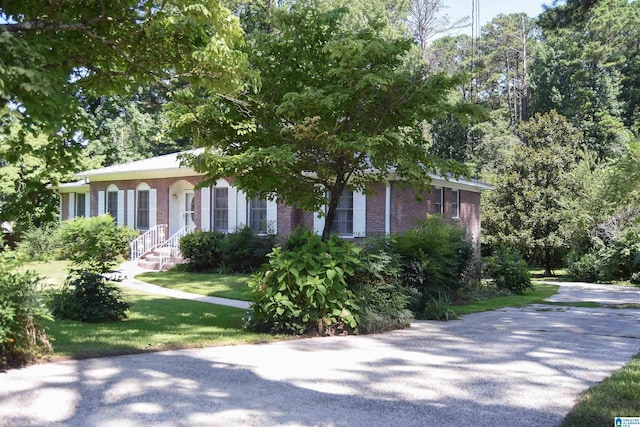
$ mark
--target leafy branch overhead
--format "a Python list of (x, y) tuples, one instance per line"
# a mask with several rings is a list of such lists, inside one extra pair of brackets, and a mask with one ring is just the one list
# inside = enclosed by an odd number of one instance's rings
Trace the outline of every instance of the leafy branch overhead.
[(452, 90), (464, 82), (467, 76), (438, 74), (427, 76), (422, 65), (409, 58), (415, 43), (407, 38), (389, 35), (388, 24), (372, 20), (364, 29), (352, 29), (343, 24), (349, 13), (343, 9), (325, 11), (299, 3), (288, 9), (276, 9), (270, 31), (256, 31), (248, 35), (247, 52), (251, 68), (261, 73), (259, 90), (254, 86), (247, 87), (238, 101), (225, 98), (199, 98), (196, 91), (184, 91), (181, 99), (193, 101), (188, 109), (184, 102), (173, 105), (178, 131), (189, 131), (196, 136), (196, 143), (209, 149), (189, 161), (197, 171), (207, 174), (203, 185), (213, 184), (221, 177), (234, 176), (235, 184), (250, 196), (277, 197), (279, 201), (317, 212), (327, 205), (324, 237), (328, 236), (339, 196), (348, 185), (354, 190), (364, 190), (369, 182), (385, 182), (392, 172), (421, 192), (429, 186), (429, 173), (465, 174), (466, 168), (454, 161), (443, 163), (430, 154), (423, 135), (425, 123), (445, 113), (465, 118), (480, 111), (469, 104), (455, 104), (449, 101)]
[(0, 122), (5, 123), (10, 108), (21, 111), (23, 127), (46, 132), (60, 153), (58, 161), (64, 161), (64, 154), (75, 141), (75, 132), (82, 130), (83, 114), (79, 104), (87, 97), (117, 93), (132, 94), (141, 86), (177, 81), (188, 82), (197, 79), (200, 84), (217, 93), (232, 93), (242, 80), (245, 57), (237, 48), (243, 44), (242, 32), (238, 20), (216, 0), (171, 0), (160, 2), (152, 0), (99, 1), (93, 8), (78, 2), (26, 0), (21, 2), (6, 1), (0, 2), (0, 74)]

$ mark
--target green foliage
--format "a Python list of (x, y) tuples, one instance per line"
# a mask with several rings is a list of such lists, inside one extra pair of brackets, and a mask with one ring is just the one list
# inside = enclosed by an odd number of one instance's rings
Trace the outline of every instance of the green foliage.
[(13, 252), (0, 252), (0, 369), (10, 366), (15, 366), (30, 362), (40, 355), (51, 351), (51, 346), (41, 322), (51, 317), (42, 294), (41, 278), (31, 272), (17, 272), (18, 263)]
[[(163, 85), (175, 81), (185, 84), (192, 84), (216, 95), (232, 93), (245, 75), (245, 56), (236, 49), (244, 42), (239, 22), (218, 0), (171, 0), (162, 2), (130, 0), (103, 3), (98, 7), (87, 7), (79, 3), (68, 3), (63, 7), (51, 7), (50, 3), (37, 0), (27, 0), (18, 2), (3, 2), (0, 9), (0, 83), (0, 125), (4, 128), (4, 120), (11, 104), (19, 106), (24, 112), (21, 121), (25, 130), (42, 132), (51, 138), (43, 152), (51, 164), (69, 164), (71, 147), (78, 147), (75, 135), (84, 125), (85, 113), (78, 105), (83, 101), (102, 94), (131, 93), (141, 86), (152, 84)], [(18, 138), (13, 147), (16, 152), (29, 152)]]
[(32, 228), (23, 233), (17, 247), (19, 252), (25, 255), (32, 261), (50, 261), (60, 258), (62, 245), (60, 235), (59, 225), (50, 224), (37, 228)]
[(443, 320), (448, 321), (457, 317), (457, 316), (452, 307), (451, 301), (449, 296), (443, 293), (439, 293), (437, 298), (432, 296), (431, 299), (425, 307), (422, 317), (431, 320)]
[(600, 280), (601, 274), (600, 262), (596, 254), (592, 253), (587, 253), (575, 259), (575, 256), (568, 257), (567, 270), (568, 274), (577, 280), (591, 282), (596, 282)]
[(355, 275), (347, 279), (359, 302), (360, 310), (358, 328), (360, 333), (376, 333), (408, 327), (413, 316), (406, 308), (408, 301), (405, 288), (402, 283), (402, 269), (400, 257), (392, 248), (393, 242), (384, 238), (379, 240), (375, 239), (367, 241), (363, 250), (360, 255), (360, 262)]
[(510, 247), (526, 255), (529, 260), (543, 264), (547, 275), (551, 274), (551, 270), (554, 259), (559, 259), (566, 249), (562, 223), (565, 216), (564, 203), (572, 194), (571, 181), (567, 181), (565, 177), (577, 164), (575, 147), (581, 135), (561, 116), (554, 112), (538, 115), (533, 119), (521, 125), (519, 131), (523, 142), (498, 170), (500, 174), (493, 191), (487, 192), (483, 212), (483, 228), (488, 244), (495, 247), (502, 246)]
[(60, 233), (63, 244), (64, 255), (73, 263), (75, 269), (100, 274), (108, 273), (120, 258), (127, 255), (129, 250), (129, 242), (139, 235), (137, 231), (124, 227), (118, 227), (112, 217), (107, 215), (88, 218), (80, 217), (63, 223)]
[(446, 223), (443, 219), (436, 216), (430, 216), (416, 228), (396, 237), (396, 249), (403, 258), (403, 281), (406, 285), (415, 290), (411, 299), (409, 309), (420, 316), (432, 297), (437, 297), (440, 293), (450, 296), (462, 287), (464, 274), (470, 266), (473, 258), (474, 250), (466, 229), (457, 225)]
[(119, 289), (108, 284), (102, 275), (92, 272), (83, 271), (72, 275), (61, 289), (52, 293), (50, 302), (51, 312), (58, 318), (93, 323), (119, 321), (127, 318), (126, 311), (132, 306), (123, 300)]
[(354, 275), (359, 264), (358, 255), (361, 249), (350, 242), (333, 239), (325, 243), (319, 237), (314, 235), (296, 251), (284, 251), (279, 247), (274, 248), (269, 257), (269, 263), (249, 280), (249, 284), (253, 297), (253, 318), (254, 326), (274, 332), (279, 332), (300, 334), (313, 331), (323, 335), (339, 333), (340, 331), (357, 333), (359, 307), (356, 296), (348, 287), (347, 280)]
[(623, 229), (617, 232), (612, 236), (611, 240), (605, 243), (597, 252), (600, 268), (601, 266), (600, 275), (604, 280), (612, 280), (629, 279), (633, 273), (640, 272), (640, 227), (636, 226)]
[(245, 273), (250, 273), (260, 268), (267, 260), (267, 255), (272, 251), (275, 241), (275, 237), (271, 235), (265, 236), (256, 235), (248, 226), (238, 230), (234, 233), (227, 234), (220, 244), (225, 269), (232, 272)]
[(180, 249), (183, 255), (188, 261), (187, 268), (192, 271), (198, 271), (213, 270), (219, 268), (222, 263), (222, 252), (220, 246), (222, 241), (225, 237), (225, 234), (217, 231), (197, 231), (180, 238)]
[(523, 294), (527, 290), (532, 288), (530, 273), (526, 263), (517, 252), (512, 249), (505, 249), (499, 248), (492, 256), (487, 259), (489, 273), (498, 289), (507, 290), (519, 294)]
[(204, 185), (216, 182), (219, 177), (234, 176), (234, 184), (250, 197), (277, 197), (279, 201), (309, 211), (319, 212), (322, 206), (327, 206), (323, 240), (329, 237), (339, 196), (348, 184), (357, 192), (373, 182), (383, 182), (392, 172), (420, 192), (429, 186), (431, 173), (451, 173), (456, 176), (467, 173), (466, 167), (455, 161), (442, 161), (430, 153), (423, 136), (422, 123), (448, 113), (461, 118), (477, 113), (479, 109), (468, 104), (450, 102), (450, 93), (469, 78), (465, 76), (426, 75), (424, 67), (408, 59), (415, 45), (409, 38), (391, 37), (388, 22), (372, 20), (366, 25), (348, 26), (349, 12), (344, 9), (326, 11), (311, 2), (296, 2), (289, 7), (274, 10), (264, 32), (257, 29), (248, 36), (247, 53), (251, 67), (260, 72), (260, 88), (250, 87), (233, 99), (215, 97), (201, 98), (194, 92), (182, 94), (193, 102), (188, 107), (174, 109), (178, 129), (194, 135), (197, 144), (212, 148), (187, 161), (195, 170), (205, 174)]

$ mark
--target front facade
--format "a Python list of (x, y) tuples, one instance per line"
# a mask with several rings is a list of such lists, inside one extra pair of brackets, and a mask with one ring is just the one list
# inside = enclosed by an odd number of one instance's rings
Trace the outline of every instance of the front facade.
[[(169, 155), (88, 171), (76, 175), (80, 181), (59, 186), (61, 219), (66, 220), (81, 216), (94, 216), (110, 213), (119, 225), (131, 227), (143, 233), (161, 224), (167, 224), (167, 238), (188, 227), (203, 230), (230, 232), (247, 225), (258, 233), (286, 236), (300, 225), (321, 233), (324, 227), (324, 218), (315, 214), (268, 200), (249, 199), (233, 185), (233, 178), (220, 179), (215, 186), (196, 189), (202, 176), (190, 168), (180, 166), (179, 153)], [(480, 192), (490, 186), (479, 182), (433, 177), (431, 192), (423, 194), (422, 200), (418, 202), (412, 189), (403, 187), (400, 182), (391, 180), (387, 185), (373, 184), (365, 194), (346, 190), (341, 196), (334, 226), (336, 232), (344, 238), (358, 238), (404, 231), (429, 214), (438, 214), (467, 228), (476, 243), (480, 242)]]

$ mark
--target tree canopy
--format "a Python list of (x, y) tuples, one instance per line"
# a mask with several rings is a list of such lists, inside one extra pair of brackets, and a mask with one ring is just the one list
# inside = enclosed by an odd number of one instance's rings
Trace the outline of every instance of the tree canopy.
[(306, 210), (326, 213), (324, 239), (328, 238), (339, 198), (344, 189), (364, 190), (368, 183), (385, 181), (392, 173), (421, 192), (428, 187), (430, 173), (451, 173), (459, 175), (467, 171), (463, 165), (453, 161), (441, 161), (430, 154), (422, 133), (422, 124), (447, 112), (463, 117), (476, 110), (468, 104), (453, 104), (448, 100), (451, 92), (466, 76), (425, 75), (423, 67), (406, 58), (414, 43), (404, 37), (389, 37), (385, 22), (373, 21), (364, 29), (353, 29), (341, 25), (347, 12), (343, 9), (325, 11), (300, 3), (288, 9), (276, 9), (270, 31), (257, 31), (247, 39), (250, 66), (260, 73), (261, 87), (255, 93), (250, 86), (238, 101), (226, 98), (206, 99), (199, 110), (176, 110), (185, 126), (196, 135), (197, 143), (207, 148), (204, 154), (190, 159), (190, 163), (196, 170), (205, 174), (203, 185), (214, 183), (221, 177), (234, 176), (234, 184), (251, 196), (269, 197)]
[[(85, 3), (72, 1), (35, 0), (13, 1), (0, 1), (0, 95), (0, 123), (7, 130), (10, 109), (21, 112), (20, 120), (25, 131), (45, 132), (51, 141), (45, 148), (49, 157), (63, 164), (71, 147), (77, 144), (83, 121), (82, 101), (87, 97), (118, 93), (135, 93), (138, 87), (150, 84), (163, 84), (177, 80), (199, 85), (215, 92), (232, 93), (242, 79), (245, 56), (237, 49), (243, 42), (239, 21), (216, 0), (127, 0), (115, 2), (101, 1), (89, 7)], [(21, 143), (13, 148), (19, 150), (24, 148)]]

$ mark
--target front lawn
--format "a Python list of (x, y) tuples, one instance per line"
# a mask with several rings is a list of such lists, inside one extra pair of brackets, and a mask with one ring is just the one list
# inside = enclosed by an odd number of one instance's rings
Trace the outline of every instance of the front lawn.
[(475, 301), (460, 305), (456, 305), (452, 307), (457, 315), (463, 315), (494, 310), (507, 307), (520, 307), (531, 304), (545, 304), (544, 300), (557, 292), (559, 286), (543, 283), (535, 283), (533, 289), (528, 290), (522, 295), (514, 294), (506, 296), (499, 296), (477, 301)]
[(198, 294), (246, 301), (250, 301), (249, 290), (247, 283), (250, 275), (242, 274), (196, 273), (184, 271), (179, 268), (175, 268), (165, 272), (145, 272), (134, 277), (137, 279), (149, 283), (168, 288)]
[(123, 296), (133, 304), (127, 321), (95, 324), (65, 320), (45, 321), (48, 337), (53, 338), (54, 356), (81, 357), (103, 356), (145, 351), (261, 342), (279, 340), (284, 337), (248, 332), (242, 328), (242, 319), (247, 311), (241, 309), (193, 301), (169, 298), (123, 288)]
[(581, 395), (576, 405), (565, 419), (562, 425), (564, 427), (601, 426), (613, 426), (615, 417), (636, 417), (640, 415), (640, 354), (638, 354), (624, 367), (600, 383), (592, 387)]
[(29, 262), (20, 267), (21, 272), (27, 270), (35, 272), (46, 280), (42, 281), (48, 285), (61, 286), (68, 276), (68, 269), (70, 265), (70, 262), (66, 260), (57, 260), (53, 261), (35, 261)]

